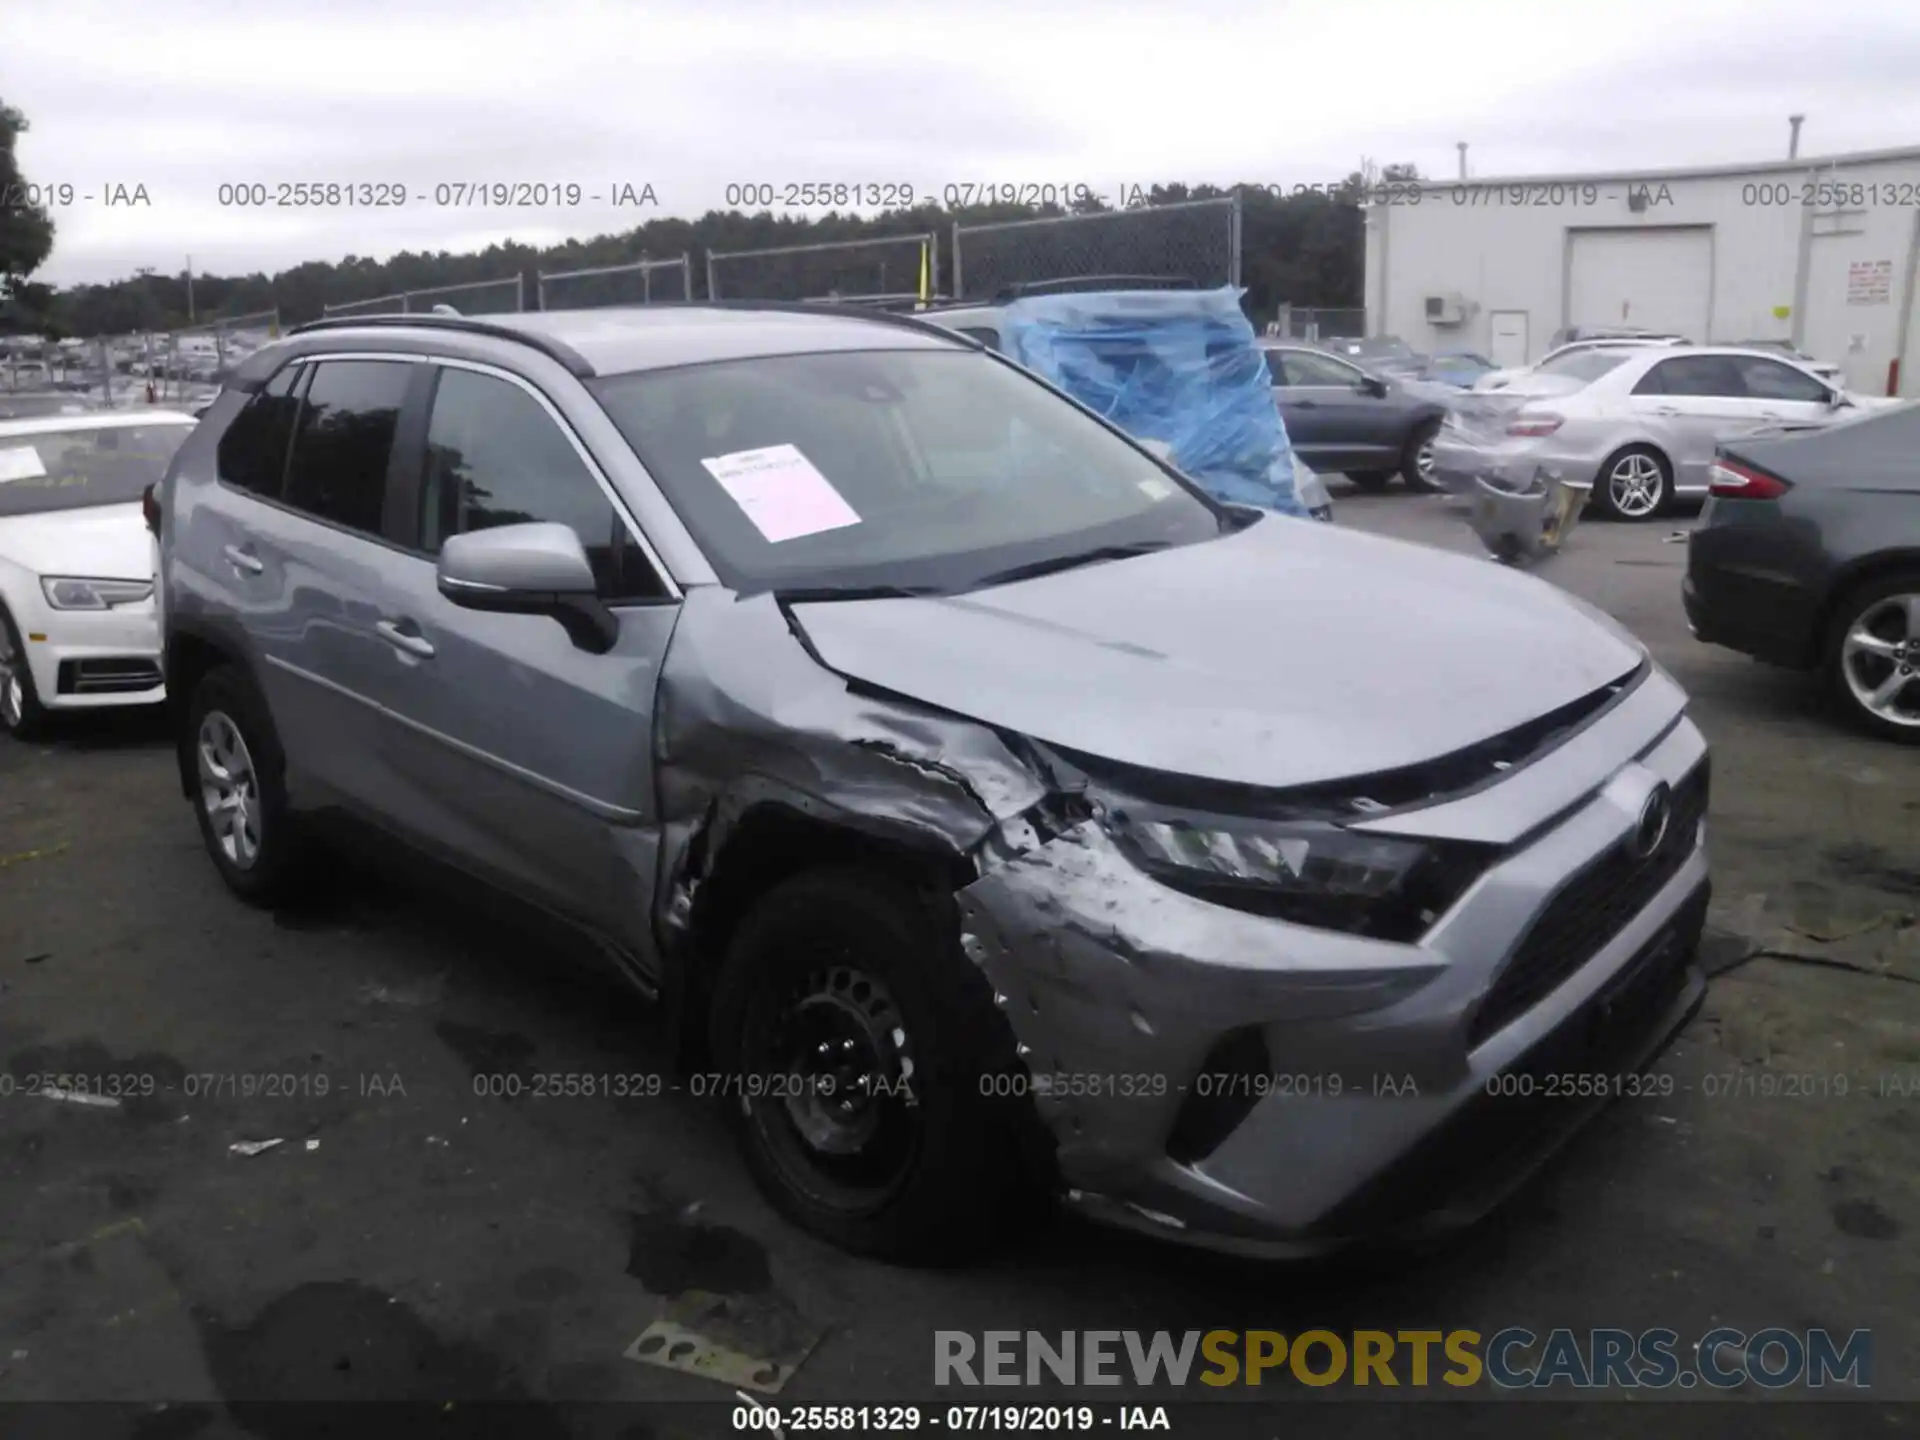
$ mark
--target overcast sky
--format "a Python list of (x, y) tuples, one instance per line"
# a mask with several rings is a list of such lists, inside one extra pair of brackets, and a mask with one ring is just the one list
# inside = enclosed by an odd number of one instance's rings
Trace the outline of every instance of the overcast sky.
[[(1019, 0), (846, 0), (802, 6), (770, 0), (332, 0), (306, 8), (156, 0), (1, 0), (0, 98), (29, 116), (20, 156), (29, 182), (74, 185), (76, 203), (57, 209), (56, 251), (36, 278), (61, 284), (118, 278), (140, 267), (229, 274), (408, 249), (468, 249), (506, 238), (544, 244), (721, 206), (729, 182), (898, 182), (937, 196), (946, 184), (1054, 181), (1107, 193), (1160, 180), (1336, 183), (1366, 156), (1452, 177), (1465, 139), (1472, 174), (1488, 176), (1702, 164), (1785, 155), (1788, 114), (1804, 111), (1803, 155), (1920, 145), (1920, 3), (1909, 0), (1614, 0), (1601, 4), (1243, 0)], [(433, 204), (436, 186), (499, 181), (578, 183), (586, 196), (651, 184), (658, 209), (615, 209), (606, 203), (516, 211)], [(222, 208), (222, 183), (402, 183), (410, 202), (387, 210)], [(102, 200), (112, 186), (144, 187), (150, 204), (119, 208)]]

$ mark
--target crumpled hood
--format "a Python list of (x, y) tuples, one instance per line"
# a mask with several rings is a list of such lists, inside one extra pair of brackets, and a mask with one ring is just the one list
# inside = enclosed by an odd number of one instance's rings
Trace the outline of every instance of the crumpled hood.
[(1440, 757), (1525, 723), (1621, 678), (1638, 666), (1643, 652), (1546, 583), (1490, 563), (1367, 534), (1270, 517), (1231, 537), (952, 597), (807, 602), (793, 606), (794, 616), (821, 661), (843, 675), (1061, 747), (1166, 772), (1275, 788), (1374, 773)]
[(152, 550), (140, 503), (120, 503), (26, 515), (0, 516), (0, 555), (39, 575), (64, 575), (106, 579), (144, 580), (153, 578)]

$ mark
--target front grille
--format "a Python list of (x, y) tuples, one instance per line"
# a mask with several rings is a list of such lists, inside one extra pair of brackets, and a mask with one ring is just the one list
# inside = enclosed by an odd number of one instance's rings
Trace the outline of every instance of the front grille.
[(1565, 885), (1532, 924), (1479, 1007), (1469, 1029), (1469, 1044), (1476, 1045), (1542, 1000), (1618, 934), (1679, 871), (1695, 847), (1699, 824), (1706, 814), (1709, 790), (1709, 766), (1704, 760), (1674, 788), (1672, 814), (1663, 840), (1651, 856), (1641, 860), (1619, 849), (1589, 866)]
[(1610, 1083), (1597, 1095), (1555, 1085), (1568, 1076), (1623, 1077), (1642, 1072), (1677, 1031), (1661, 1028), (1686, 990), (1710, 898), (1710, 887), (1704, 881), (1601, 993), (1593, 997), (1496, 1076), (1444, 1124), (1313, 1226), (1313, 1232), (1331, 1237), (1356, 1237), (1387, 1230), (1456, 1208), (1472, 1212), (1497, 1199), (1607, 1103)]
[(157, 661), (146, 658), (100, 658), (61, 661), (57, 674), (58, 693), (74, 695), (139, 692), (155, 688), (163, 682)]

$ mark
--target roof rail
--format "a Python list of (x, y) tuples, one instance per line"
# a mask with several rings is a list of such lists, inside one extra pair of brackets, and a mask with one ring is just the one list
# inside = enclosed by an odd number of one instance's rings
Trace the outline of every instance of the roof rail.
[(561, 341), (533, 330), (491, 323), (484, 320), (437, 312), (429, 314), (388, 314), (359, 317), (328, 317), (295, 327), (288, 334), (295, 335), (326, 331), (368, 328), (408, 328), (445, 330), (479, 335), (522, 343), (538, 350), (560, 363), (579, 379), (593, 378), (596, 372), (584, 355)]
[(640, 308), (650, 311), (669, 309), (712, 309), (837, 316), (902, 327), (969, 348), (984, 349), (984, 345), (970, 337), (909, 313), (867, 305), (839, 302), (733, 299), (723, 298), (719, 300), (669, 300), (652, 302)]

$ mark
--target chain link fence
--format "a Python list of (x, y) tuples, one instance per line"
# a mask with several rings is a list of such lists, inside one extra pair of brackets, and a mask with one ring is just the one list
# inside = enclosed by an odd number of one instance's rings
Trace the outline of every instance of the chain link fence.
[(211, 398), (234, 368), (253, 351), (282, 333), (278, 310), (222, 318), (173, 331), (125, 332), (72, 340), (14, 342), (0, 358), (0, 393), (29, 391), (66, 393), (86, 402), (114, 407), (138, 404), (187, 405)]
[(1278, 310), (1276, 320), (1269, 325), (1267, 333), (1283, 338), (1310, 342), (1343, 337), (1365, 337), (1367, 333), (1367, 317), (1364, 308), (1299, 307), (1283, 303)]
[(447, 304), (465, 315), (512, 313), (524, 310), (524, 277), (516, 275), (496, 280), (478, 281), (402, 292), (359, 300), (322, 305), (326, 318), (388, 314), (429, 313), (435, 304)]
[(1241, 201), (1236, 196), (1085, 214), (967, 226), (956, 221), (953, 227), (951, 280), (954, 297), (987, 299), (1019, 285), (1094, 276), (1135, 276), (1189, 280), (1202, 288), (1241, 283)]
[(588, 308), (650, 304), (656, 301), (693, 300), (692, 270), (690, 253), (678, 257), (658, 260), (643, 259), (635, 263), (562, 272), (536, 274), (538, 306), (539, 310)]
[(940, 271), (939, 238), (931, 232), (737, 252), (707, 252), (707, 298), (732, 299), (903, 302), (935, 297)]

